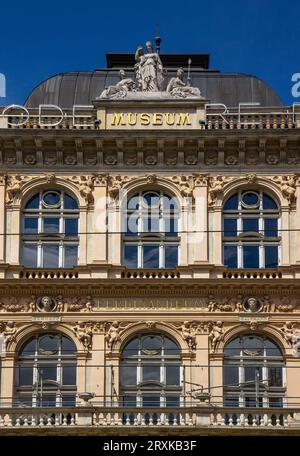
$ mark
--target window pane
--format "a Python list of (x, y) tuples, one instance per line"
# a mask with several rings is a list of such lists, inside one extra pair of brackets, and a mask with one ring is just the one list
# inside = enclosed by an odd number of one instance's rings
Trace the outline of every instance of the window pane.
[(178, 247), (176, 246), (165, 246), (165, 267), (168, 268), (173, 268), (177, 267), (178, 263)]
[(239, 383), (238, 366), (228, 365), (224, 367), (224, 384), (228, 386), (238, 385)]
[(125, 245), (124, 252), (124, 265), (129, 268), (137, 268), (138, 266), (138, 246), (134, 245)]
[(74, 394), (67, 394), (63, 393), (62, 396), (62, 406), (68, 407), (74, 407), (76, 403), (76, 395)]
[(266, 219), (264, 220), (265, 236), (268, 237), (274, 237), (278, 236), (278, 220), (276, 219)]
[(34, 338), (25, 345), (20, 354), (20, 356), (31, 356), (35, 354), (36, 348), (36, 339)]
[(43, 203), (47, 206), (59, 206), (61, 203), (61, 194), (55, 191), (51, 192), (48, 192), (48, 191), (44, 193), (42, 199), (43, 197)]
[(278, 266), (278, 247), (276, 246), (265, 246), (265, 267), (268, 268), (273, 268)]
[(47, 245), (43, 245), (43, 267), (58, 267), (59, 263), (59, 246), (57, 245), (49, 245), (45, 244)]
[(75, 365), (73, 366), (63, 366), (63, 372), (62, 381), (63, 385), (76, 385), (76, 367)]
[(31, 367), (22, 367), (22, 365), (19, 369), (19, 386), (33, 385), (33, 368)]
[(43, 219), (43, 232), (46, 233), (59, 233), (59, 218), (45, 217)]
[(177, 236), (178, 234), (178, 220), (175, 218), (164, 218), (164, 231), (167, 237), (168, 236)]
[(137, 355), (138, 353), (139, 343), (139, 339), (137, 338), (135, 338), (126, 345), (123, 351), (123, 355), (124, 357)]
[(131, 407), (136, 407), (136, 396), (132, 395), (125, 395), (127, 396), (122, 396), (122, 402), (123, 406), (129, 406), (127, 407), (133, 406)]
[(180, 397), (178, 396), (166, 396), (166, 406), (169, 407), (179, 407), (180, 405)]
[(145, 366), (145, 364), (142, 368), (142, 374), (143, 382), (148, 381), (160, 381), (160, 365), (149, 365)]
[(180, 354), (180, 350), (175, 342), (174, 342), (166, 337), (164, 339), (164, 354), (173, 355), (178, 355)]
[(35, 244), (23, 244), (23, 251), (22, 256), (23, 260), (23, 265), (26, 267), (37, 267), (37, 245)]
[(78, 219), (76, 218), (69, 218), (65, 219), (65, 235), (68, 236), (77, 236), (78, 234)]
[(245, 398), (245, 407), (262, 407), (263, 403), (262, 402), (262, 397), (248, 396), (246, 397)]
[(227, 201), (224, 206), (224, 210), (231, 210), (238, 209), (238, 194), (231, 196)]
[(28, 202), (25, 207), (27, 209), (38, 209), (39, 207), (39, 194), (33, 196)]
[(61, 345), (61, 351), (63, 355), (71, 355), (75, 353), (76, 353), (76, 347), (73, 341), (72, 341), (66, 337), (62, 336)]
[(224, 236), (227, 237), (232, 237), (237, 236), (237, 219), (225, 218), (224, 221)]
[(43, 354), (44, 353), (50, 354), (54, 354), (58, 352), (59, 346), (59, 340), (57, 336), (55, 335), (47, 335), (43, 336), (39, 339), (38, 344), (39, 353)]
[(224, 351), (225, 356), (229, 357), (230, 356), (239, 356), (241, 352), (241, 340), (238, 336), (238, 338), (236, 338), (227, 344)]
[(157, 214), (152, 214), (147, 217), (143, 218), (143, 232), (147, 232), (158, 233), (160, 232), (159, 219), (156, 215)]
[(38, 405), (45, 407), (55, 407), (56, 403), (56, 395), (54, 394), (43, 394), (41, 398), (40, 396), (38, 400)]
[(237, 268), (237, 247), (235, 246), (229, 245), (225, 245), (224, 248), (224, 266), (231, 268)]
[(269, 397), (269, 406), (272, 407), (276, 407), (280, 408), (283, 407), (283, 402), (281, 397)]
[(70, 196), (65, 194), (64, 199), (64, 208), (67, 209), (78, 209), (78, 205), (74, 198), (70, 197)]
[(259, 224), (258, 219), (254, 219), (246, 218), (244, 219), (243, 220), (243, 231), (246, 232), (252, 231), (253, 232), (258, 232), (258, 228)]
[(271, 341), (267, 339), (265, 342), (266, 352), (266, 356), (273, 356), (278, 357), (278, 356), (282, 357), (282, 353), (279, 347)]
[(56, 365), (54, 366), (40, 366), (39, 369), (39, 379), (44, 381), (51, 380), (56, 381), (57, 379), (57, 369)]
[(271, 198), (268, 195), (264, 194), (263, 195), (263, 209), (278, 209), (276, 202)]
[(132, 213), (134, 214), (130, 214), (127, 219), (126, 235), (135, 235), (138, 233), (139, 229), (138, 225), (139, 223), (139, 219), (138, 214)]
[(242, 202), (247, 206), (257, 206), (259, 203), (259, 197), (256, 193), (252, 192), (244, 192), (242, 196)]
[(24, 233), (27, 234), (36, 234), (38, 231), (38, 218), (36, 217), (25, 217), (24, 220)]
[(246, 366), (244, 370), (244, 374), (245, 382), (250, 382), (250, 385), (255, 384), (255, 382), (261, 382), (262, 378), (262, 369), (254, 366)]
[(67, 268), (71, 268), (77, 265), (78, 259), (78, 246), (76, 245), (65, 245), (64, 248), (64, 267)]
[(142, 400), (143, 402), (143, 406), (154, 407), (159, 407), (160, 405), (160, 396), (154, 396), (146, 395), (148, 396), (143, 396)]
[(166, 384), (169, 385), (179, 385), (180, 383), (180, 367), (178, 366), (177, 366), (170, 365), (166, 366)]
[(259, 247), (257, 246), (243, 246), (243, 256), (244, 262), (243, 264), (244, 268), (258, 268), (259, 266)]
[(227, 407), (238, 407), (239, 405), (239, 398), (234, 396), (225, 396), (224, 401), (224, 406)]
[(132, 386), (137, 384), (137, 366), (135, 365), (127, 365), (129, 366), (122, 365), (120, 371), (120, 379), (121, 385), (130, 385)]
[(154, 246), (146, 245), (148, 246), (143, 246), (143, 267), (146, 268), (158, 268), (159, 266), (159, 246)]
[(270, 387), (281, 387), (282, 385), (282, 368), (280, 367), (273, 367), (268, 369), (268, 383)]

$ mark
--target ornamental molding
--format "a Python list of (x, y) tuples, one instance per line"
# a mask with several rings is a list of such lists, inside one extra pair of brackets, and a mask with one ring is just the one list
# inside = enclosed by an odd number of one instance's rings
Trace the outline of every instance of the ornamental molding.
[(72, 328), (72, 330), (75, 335), (82, 345), (85, 352), (90, 352), (92, 348), (93, 336), (96, 333), (103, 333), (104, 329), (104, 324), (100, 322), (92, 322), (78, 321)]
[(288, 321), (284, 323), (284, 324), (280, 329), (281, 332), (284, 338), (287, 342), (292, 348), (292, 352), (294, 357), (299, 358), (300, 356), (300, 331), (299, 324), (297, 323), (293, 323), (289, 321)]

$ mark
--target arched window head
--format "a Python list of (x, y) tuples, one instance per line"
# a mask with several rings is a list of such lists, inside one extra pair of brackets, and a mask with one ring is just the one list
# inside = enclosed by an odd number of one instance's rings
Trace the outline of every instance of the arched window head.
[(274, 199), (261, 190), (242, 190), (228, 198), (223, 207), (223, 258), (224, 266), (231, 268), (274, 268), (278, 266), (279, 260), (280, 236), (279, 237), (280, 211), (278, 205)]
[(70, 406), (75, 404), (76, 390), (76, 347), (73, 341), (64, 335), (56, 333), (43, 334), (39, 334), (26, 341), (20, 349), (18, 355), (15, 383), (15, 390), (16, 402), (32, 406)]
[(126, 267), (131, 268), (174, 268), (178, 265), (179, 249), (178, 223), (179, 213), (177, 200), (167, 195), (161, 191), (148, 191), (141, 191), (130, 198), (128, 201), (123, 220), (124, 233), (123, 238), (123, 262)]
[(283, 368), (284, 364), (282, 352), (280, 348), (274, 341), (262, 334), (243, 334), (230, 341), (224, 348), (224, 369), (223, 373), (224, 395), (225, 405), (230, 406), (257, 407), (281, 407), (285, 391), (283, 380)]
[(24, 208), (23, 212), (22, 235), (22, 264), (26, 267), (56, 268), (60, 267), (69, 268), (76, 266), (78, 259), (78, 245), (79, 241), (78, 234), (79, 209), (77, 201), (70, 195), (64, 191), (60, 190), (42, 190), (29, 199)]
[(179, 346), (172, 339), (165, 335), (157, 333), (152, 333), (148, 334), (140, 334), (126, 344), (121, 355), (120, 382), (120, 388), (123, 405), (158, 407), (179, 406), (180, 402), (180, 396), (182, 389), (181, 376), (181, 354)]

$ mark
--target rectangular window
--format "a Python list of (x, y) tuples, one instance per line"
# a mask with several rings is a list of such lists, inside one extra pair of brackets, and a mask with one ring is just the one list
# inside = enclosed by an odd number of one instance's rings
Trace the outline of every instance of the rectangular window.
[(265, 268), (274, 268), (278, 266), (278, 247), (276, 246), (265, 246)]
[(78, 236), (78, 219), (76, 218), (69, 218), (65, 219), (65, 236)]
[(137, 384), (137, 366), (133, 365), (124, 366), (126, 365), (122, 366), (121, 365), (120, 374), (120, 381), (122, 386), (133, 386)]
[(165, 235), (169, 237), (172, 236), (177, 236), (178, 234), (178, 220), (174, 218), (170, 217), (172, 218), (164, 218), (164, 229)]
[(62, 395), (62, 406), (69, 407), (74, 407), (76, 404), (76, 394), (72, 394), (64, 393)]
[(76, 385), (76, 366), (63, 366), (62, 373), (62, 381), (63, 385)]
[(259, 268), (259, 246), (248, 245), (244, 245), (243, 248), (243, 267), (246, 268)]
[(37, 267), (37, 245), (35, 244), (23, 244), (22, 261), (24, 266), (27, 267)]
[(124, 265), (128, 268), (137, 268), (138, 266), (138, 246), (136, 245), (125, 245), (124, 250)]
[(236, 268), (238, 267), (237, 260), (237, 246), (231, 245), (225, 245), (224, 248), (224, 266), (228, 267), (229, 268)]
[(153, 396), (148, 395), (144, 395), (142, 399), (143, 403), (143, 406), (154, 407), (159, 407), (160, 405), (160, 396), (156, 396), (152, 395)]
[(157, 245), (144, 245), (143, 248), (143, 267), (146, 268), (158, 268), (159, 266), (159, 246)]
[(239, 383), (239, 377), (238, 366), (230, 365), (228, 365), (224, 367), (224, 385), (229, 386), (237, 386)]
[(168, 365), (170, 366), (166, 366), (166, 384), (169, 385), (179, 385), (180, 383), (180, 367), (175, 365), (174, 366)]
[(59, 233), (59, 218), (49, 217), (44, 217), (43, 220), (43, 232), (46, 233)]
[(19, 369), (19, 386), (23, 386), (32, 385), (33, 383), (33, 368), (31, 367), (26, 367), (20, 366)]
[(176, 246), (172, 246), (166, 245), (165, 248), (165, 268), (174, 268), (178, 266), (178, 247)]
[(264, 222), (264, 227), (265, 231), (264, 233), (265, 237), (277, 237), (278, 235), (278, 220), (273, 218), (271, 219), (265, 219)]
[(147, 381), (155, 381), (159, 382), (160, 380), (160, 365), (151, 365), (145, 366), (145, 364), (142, 368), (142, 377), (144, 382)]
[(36, 217), (25, 217), (24, 220), (24, 234), (37, 234), (38, 232), (38, 218)]
[(78, 246), (76, 245), (65, 245), (64, 248), (64, 267), (67, 268), (71, 268), (77, 265), (78, 259)]
[(151, 214), (151, 215), (143, 219), (143, 232), (159, 233), (160, 231), (159, 219), (158, 217)]
[(268, 383), (270, 387), (282, 387), (282, 368), (280, 367), (272, 367), (268, 369)]
[(237, 236), (237, 219), (225, 218), (224, 221), (224, 237), (233, 237)]
[(43, 268), (56, 267), (54, 268), (59, 267), (59, 245), (45, 244), (43, 246)]
[(259, 221), (258, 218), (244, 218), (243, 221), (243, 232), (258, 232), (259, 225)]
[(56, 365), (54, 366), (40, 366), (39, 369), (39, 378), (40, 384), (42, 380), (44, 382), (50, 380), (57, 381), (57, 367)]

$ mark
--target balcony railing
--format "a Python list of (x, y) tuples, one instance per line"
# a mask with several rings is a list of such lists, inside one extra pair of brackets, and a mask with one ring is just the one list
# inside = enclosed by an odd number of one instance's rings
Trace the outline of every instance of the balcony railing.
[(286, 429), (291, 428), (300, 429), (300, 408), (259, 408), (235, 409), (210, 406), (178, 407), (173, 408), (129, 407), (102, 407), (89, 405), (89, 406), (68, 408), (64, 407), (13, 408), (0, 408), (0, 434), (9, 429), (28, 428), (34, 429), (46, 427), (58, 428), (85, 427), (97, 428), (112, 427), (157, 428), (176, 427), (216, 429), (231, 428), (242, 429)]

